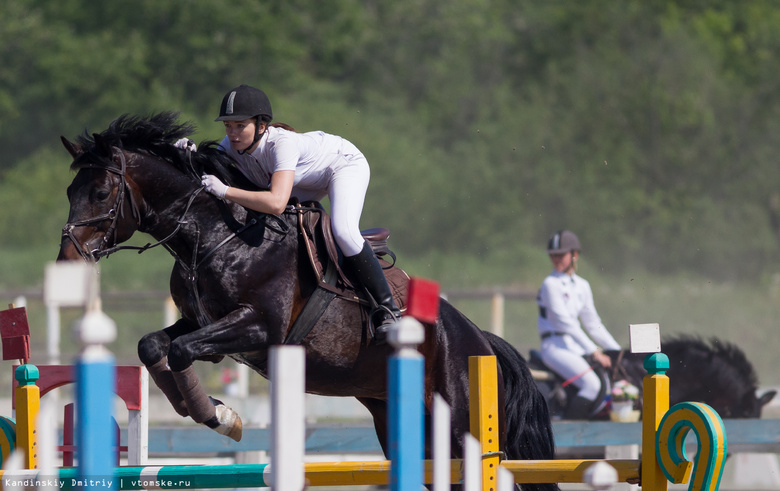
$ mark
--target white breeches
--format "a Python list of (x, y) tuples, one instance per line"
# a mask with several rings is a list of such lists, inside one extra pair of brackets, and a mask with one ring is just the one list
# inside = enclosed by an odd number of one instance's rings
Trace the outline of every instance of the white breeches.
[(566, 380), (578, 377), (570, 383), (580, 389), (578, 395), (591, 401), (595, 401), (601, 388), (601, 380), (591, 368), (588, 362), (578, 352), (570, 350), (567, 346), (567, 342), (575, 343), (569, 336), (552, 336), (542, 341), (541, 350), (541, 357), (545, 364)]
[[(360, 219), (370, 179), (370, 169), (368, 163), (361, 153), (357, 155), (345, 155), (343, 162), (333, 173), (329, 181), (327, 194), (330, 202), (330, 208), (331, 226), (335, 241), (345, 256), (350, 257), (356, 255), (363, 249), (365, 241), (360, 232)], [(302, 202), (311, 199), (318, 200), (322, 197), (314, 193), (309, 194), (297, 188), (294, 193)]]

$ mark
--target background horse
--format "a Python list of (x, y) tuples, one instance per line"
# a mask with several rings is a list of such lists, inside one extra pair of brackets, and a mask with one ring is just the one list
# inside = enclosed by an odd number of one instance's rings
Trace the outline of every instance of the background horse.
[[(776, 394), (774, 390), (768, 391), (758, 396), (758, 378), (754, 368), (742, 350), (733, 343), (715, 338), (706, 341), (701, 338), (692, 336), (679, 336), (665, 339), (661, 343), (662, 352), (669, 357), (670, 367), (667, 373), (670, 379), (670, 406), (685, 401), (703, 402), (709, 405), (724, 418), (760, 418), (762, 408), (771, 401)], [(626, 378), (633, 384), (642, 389), (641, 381), (645, 372), (643, 367), (644, 355), (625, 352), (621, 358), (620, 352), (609, 353), (614, 362), (619, 359), (621, 370), (617, 370), (617, 378)]]
[[(78, 172), (68, 190), (70, 212), (58, 259), (95, 261), (128, 246), (119, 246), (139, 230), (159, 241), (136, 250), (162, 245), (176, 258), (169, 286), (182, 318), (165, 329), (145, 335), (139, 343), (139, 357), (178, 413), (236, 439), (241, 439), (241, 420), (232, 410), (206, 395), (191, 366), (196, 359), (216, 361), (226, 355), (267, 377), (268, 347), (283, 343), (290, 328), (318, 286), (298, 230), (298, 213), (291, 209), (280, 216), (256, 214), (204, 192), (199, 179), (204, 172), (216, 175), (231, 185), (250, 187), (233, 168), (232, 162), (210, 142), (193, 154), (175, 148), (171, 143), (194, 132), (191, 124), (178, 125), (175, 113), (163, 113), (149, 118), (119, 117), (103, 133), (79, 136), (76, 143), (61, 139), (74, 160), (70, 168)], [(449, 303), (442, 301), (438, 323), (426, 326), (425, 340), (418, 350), (425, 356), (425, 388), (426, 426), (429, 430), (433, 394), (437, 392), (451, 405), (453, 457), (462, 457), (463, 436), (469, 431), (468, 356), (496, 354), (499, 366), (499, 407), (506, 409), (499, 419), (500, 445), (508, 459), (550, 459), (554, 454), (553, 436), (545, 402), (537, 389), (522, 356), (501, 338), (486, 335)], [(393, 349), (373, 343), (366, 329), (367, 312), (353, 298), (335, 297), (302, 342), (306, 352), (306, 392), (323, 395), (356, 397), (371, 413), (380, 443), (387, 456), (387, 360)], [(557, 490), (557, 484), (531, 484), (523, 489)], [(430, 438), (426, 438), (426, 455), (430, 457)]]
[[(708, 341), (692, 336), (677, 336), (663, 339), (661, 351), (669, 357), (670, 367), (667, 373), (670, 379), (670, 406), (685, 401), (703, 402), (709, 405), (724, 418), (760, 418), (762, 408), (771, 401), (776, 394), (773, 389), (758, 396), (758, 378), (752, 365), (739, 347), (732, 343), (713, 338)], [(601, 373), (602, 380), (613, 381), (625, 379), (640, 389), (640, 398), (636, 408), (641, 408), (642, 379), (646, 374), (643, 364), (646, 354), (635, 354), (625, 351), (607, 351), (613, 363), (613, 369), (608, 371), (595, 364), (595, 368)], [(561, 391), (573, 393), (576, 389), (572, 386), (567, 389), (561, 388), (562, 380), (556, 376), (555, 380), (537, 380), (537, 384), (548, 399), (550, 410), (554, 417), (559, 417), (566, 412), (556, 395)], [(536, 369), (548, 370), (539, 365), (540, 361), (532, 354), (531, 365)], [(608, 411), (599, 411), (591, 419), (608, 419)]]

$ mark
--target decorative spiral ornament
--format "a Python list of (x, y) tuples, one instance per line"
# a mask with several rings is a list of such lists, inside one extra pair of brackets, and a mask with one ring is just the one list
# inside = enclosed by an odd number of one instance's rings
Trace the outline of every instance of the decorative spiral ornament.
[[(682, 402), (674, 406), (664, 415), (656, 434), (656, 452), (659, 465), (669, 481), (673, 483), (684, 483), (689, 481), (693, 469), (693, 477), (690, 481), (689, 491), (715, 491), (719, 488), (727, 453), (727, 443), (725, 427), (719, 415), (707, 404), (695, 402)], [(698, 449), (695, 462), (686, 457), (685, 440), (690, 430), (697, 437)]]

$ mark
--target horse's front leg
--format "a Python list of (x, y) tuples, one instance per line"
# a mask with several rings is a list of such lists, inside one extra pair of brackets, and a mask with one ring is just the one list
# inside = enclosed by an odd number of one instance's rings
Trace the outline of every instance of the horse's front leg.
[(242, 434), (242, 422), (237, 413), (220, 402), (208, 396), (202, 386), (192, 364), (197, 359), (215, 355), (224, 355), (257, 350), (267, 345), (267, 336), (258, 324), (258, 319), (251, 307), (243, 307), (211, 324), (172, 339), (168, 352), (168, 363), (173, 378), (187, 408), (188, 413), (195, 422), (204, 424), (218, 432), (240, 442)]
[(146, 367), (152, 379), (169, 401), (176, 412), (183, 417), (190, 416), (183, 397), (177, 386), (168, 363), (168, 354), (172, 340), (180, 336), (198, 329), (198, 325), (185, 319), (180, 319), (174, 324), (165, 329), (148, 334), (142, 337), (138, 344), (138, 352), (139, 358)]

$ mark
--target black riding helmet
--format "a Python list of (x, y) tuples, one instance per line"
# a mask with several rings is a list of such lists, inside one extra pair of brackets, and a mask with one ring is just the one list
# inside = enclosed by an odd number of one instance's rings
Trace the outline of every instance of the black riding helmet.
[[(262, 90), (243, 84), (230, 90), (223, 98), (220, 108), (219, 117), (214, 121), (241, 121), (254, 118), (258, 127), (261, 121), (268, 123), (272, 120), (272, 110), (269, 98)], [(252, 148), (263, 134), (255, 132), (254, 138), (252, 144), (247, 148)], [(238, 152), (242, 155), (246, 150)]]
[(548, 254), (564, 254), (568, 252), (580, 250), (580, 243), (577, 237), (573, 232), (566, 230), (562, 230), (555, 233), (549, 240), (547, 248)]
[(231, 90), (223, 97), (220, 109), (219, 116), (215, 121), (240, 121), (253, 118), (258, 117), (268, 122), (272, 121), (272, 110), (269, 98), (262, 90), (243, 84)]

